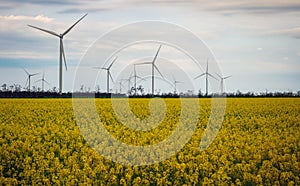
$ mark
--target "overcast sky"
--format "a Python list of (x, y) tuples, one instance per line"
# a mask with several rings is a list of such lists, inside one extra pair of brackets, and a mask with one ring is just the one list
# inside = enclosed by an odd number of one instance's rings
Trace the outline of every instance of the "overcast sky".
[[(146, 20), (165, 21), (182, 27), (192, 32), (204, 42), (214, 55), (223, 75), (232, 75), (232, 77), (226, 80), (226, 91), (233, 92), (239, 90), (243, 92), (253, 91), (257, 92), (274, 91), (286, 91), (291, 90), (295, 92), (300, 89), (300, 2), (296, 0), (288, 0), (279, 2), (271, 0), (241, 0), (237, 1), (231, 0), (226, 1), (182, 0), (171, 1), (167, 0), (159, 0), (145, 1), (129, 0), (123, 1), (119, 0), (87, 1), (70, 0), (60, 1), (56, 0), (50, 1), (30, 0), (26, 1), (16, 0), (5, 0), (0, 2), (0, 84), (19, 84), (25, 87), (26, 75), (22, 68), (24, 68), (31, 73), (45, 72), (45, 78), (51, 85), (46, 86), (47, 90), (54, 86), (58, 87), (58, 62), (59, 40), (53, 36), (31, 28), (26, 25), (29, 24), (54, 31), (61, 34), (85, 13), (89, 14), (64, 37), (64, 45), (68, 67), (68, 71), (64, 71), (64, 91), (71, 91), (76, 67), (90, 46), (102, 35), (125, 24)], [(175, 74), (177, 80), (188, 78), (175, 69), (173, 73), (167, 68), (173, 65), (159, 58), (157, 64), (162, 72), (170, 82), (174, 81), (171, 77)], [(148, 57), (155, 53), (159, 45), (147, 44), (138, 48), (143, 50)], [(106, 91), (106, 78), (105, 73), (99, 75), (100, 90)], [(192, 81), (196, 81), (195, 92), (200, 89), (204, 91), (204, 77)], [(162, 46), (162, 58), (169, 58), (168, 51), (173, 50), (169, 46)], [(149, 76), (151, 71), (147, 67), (139, 69), (141, 76)], [(158, 82), (157, 89), (167, 90), (174, 88)], [(32, 78), (33, 86), (41, 86), (40, 83), (33, 83), (41, 78), (40, 74)], [(185, 91), (190, 88), (178, 83), (178, 91)], [(150, 88), (150, 81), (146, 81), (144, 86), (147, 93)], [(118, 69), (112, 68), (113, 77)], [(93, 90), (92, 85), (85, 85)], [(121, 62), (126, 59), (119, 57)], [(204, 67), (198, 73), (203, 73)], [(137, 60), (132, 57), (131, 61)]]

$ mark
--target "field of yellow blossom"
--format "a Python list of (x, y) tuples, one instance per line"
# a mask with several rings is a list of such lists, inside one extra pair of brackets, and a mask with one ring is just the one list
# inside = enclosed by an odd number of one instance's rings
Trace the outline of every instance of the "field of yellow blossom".
[[(48, 185), (75, 185), (79, 184), (112, 185), (239, 185), (300, 185), (300, 98), (228, 98), (222, 127), (211, 145), (204, 151), (199, 152), (199, 143), (208, 121), (211, 109), (210, 99), (202, 98), (199, 113), (199, 120), (193, 135), (186, 145), (177, 153), (166, 160), (152, 165), (138, 166), (126, 166), (107, 159), (97, 153), (83, 137), (76, 123), (71, 99), (0, 99), (0, 185), (33, 185), (37, 184)], [(135, 131), (125, 126), (115, 118), (110, 99), (96, 99), (96, 105), (99, 115), (108, 131), (117, 139), (125, 143), (132, 144), (137, 146), (157, 143), (170, 135), (177, 125), (180, 108), (178, 99), (164, 99), (166, 103), (166, 114), (163, 122), (155, 128), (149, 131)], [(147, 118), (150, 114), (148, 107), (150, 99), (130, 99), (131, 110), (139, 119)]]

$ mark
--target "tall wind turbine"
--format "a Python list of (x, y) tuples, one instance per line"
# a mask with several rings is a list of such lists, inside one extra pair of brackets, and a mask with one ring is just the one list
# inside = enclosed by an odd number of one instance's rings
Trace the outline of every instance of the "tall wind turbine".
[(44, 92), (44, 85), (45, 81), (49, 86), (51, 84), (49, 82), (45, 80), (45, 74), (43, 71), (43, 74), (42, 78), (34, 82), (38, 82), (42, 81), (42, 92)]
[(25, 86), (27, 85), (27, 81), (28, 83), (28, 91), (30, 92), (31, 78), (31, 77), (36, 75), (40, 73), (36, 73), (32, 74), (28, 73), (25, 69), (23, 69), (26, 73), (28, 75)]
[(63, 58), (64, 62), (66, 70), (67, 70), (67, 67), (65, 55), (63, 44), (63, 37), (79, 22), (86, 16), (88, 15), (86, 14), (82, 17), (70, 27), (64, 32), (62, 34), (58, 34), (52, 31), (40, 28), (35, 26), (29, 25), (28, 26), (42, 31), (58, 37), (60, 41), (60, 45), (59, 60), (59, 92), (61, 95), (62, 91), (62, 60)]
[(172, 76), (173, 78), (173, 82), (175, 90), (174, 88), (174, 93), (175, 95), (177, 90), (176, 89), (177, 86), (175, 86), (179, 83), (184, 83), (180, 81), (177, 81), (174, 76)]
[(113, 82), (113, 79), (110, 72), (110, 69), (117, 59), (119, 57), (116, 56), (112, 62), (107, 68), (101, 67), (93, 67), (96, 69), (100, 69), (108, 71), (107, 72), (107, 93), (109, 93), (109, 80), (110, 78)]
[(156, 69), (163, 78), (164, 78), (162, 74), (159, 70), (157, 66), (156, 67), (155, 62), (156, 60), (162, 45), (160, 45), (157, 52), (156, 53), (156, 54), (152, 62), (147, 62), (135, 64), (138, 65), (151, 64), (152, 66), (152, 95), (154, 95), (154, 72), (155, 70), (153, 69)]
[(206, 72), (203, 73), (195, 77), (194, 79), (200, 78), (200, 77), (205, 75), (206, 79), (206, 94), (205, 94), (207, 97), (208, 93), (208, 76), (209, 76), (217, 80), (217, 78), (216, 78), (211, 74), (208, 72), (208, 61), (207, 59)]
[(223, 77), (216, 73), (216, 75), (220, 78), (221, 84), (220, 82), (221, 94), (225, 93), (224, 92), (224, 80), (231, 77), (232, 75), (224, 77)]

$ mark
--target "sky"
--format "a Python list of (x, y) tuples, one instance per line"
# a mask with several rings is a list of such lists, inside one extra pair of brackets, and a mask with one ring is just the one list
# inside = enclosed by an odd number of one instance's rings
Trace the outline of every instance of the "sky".
[[(300, 91), (300, 2), (296, 0), (277, 1), (265, 0), (239, 0), (213, 1), (195, 0), (154, 0), (146, 1), (128, 0), (124, 1), (120, 0), (85, 1), (73, 0), (60, 1), (56, 0), (30, 0), (26, 1), (16, 0), (2, 0), (0, 6), (0, 84), (19, 84), (25, 88), (27, 76), (22, 67), (31, 73), (41, 73), (31, 78), (32, 86), (41, 87), (41, 82), (35, 82), (41, 79), (43, 72), (50, 85), (45, 85), (46, 89), (58, 86), (58, 72), (59, 38), (31, 28), (26, 25), (29, 24), (57, 32), (62, 33), (87, 12), (89, 14), (71, 30), (64, 38), (64, 45), (68, 69), (63, 71), (63, 91), (79, 90), (82, 83), (86, 89), (94, 90), (95, 85), (99, 85), (101, 91), (106, 91), (106, 71), (92, 69), (92, 66), (83, 65), (88, 53), (102, 37), (125, 25), (143, 21), (160, 21), (176, 25), (190, 31), (202, 41), (213, 55), (222, 76), (233, 75), (224, 81), (226, 92), (235, 92), (239, 90), (243, 92), (288, 91)], [(163, 45), (157, 60), (157, 66), (165, 78), (160, 77), (156, 70), (156, 91), (168, 92), (174, 89), (173, 83), (174, 79), (184, 83), (177, 83), (177, 91), (182, 92), (189, 90), (196, 92), (200, 89), (205, 92), (205, 78), (192, 79), (205, 71), (205, 64), (210, 55), (201, 57), (201, 66), (196, 71), (189, 59), (173, 46)], [(110, 70), (115, 83), (111, 82), (113, 91), (119, 91), (119, 80), (126, 78), (132, 71), (133, 63), (152, 60), (160, 44), (148, 42), (129, 46), (118, 53), (118, 61)], [(150, 92), (151, 86), (151, 73), (150, 66), (137, 66), (137, 73), (146, 80), (137, 82), (145, 87), (145, 92)], [(82, 66), (87, 69), (86, 74), (98, 73), (95, 81), (90, 83), (83, 80), (78, 84), (74, 83), (77, 67)], [(111, 62), (101, 59), (100, 62), (91, 65), (103, 67)], [(219, 87), (220, 82), (211, 78), (209, 82)], [(168, 33), (175, 40), (180, 40), (174, 33)], [(128, 37), (126, 33), (119, 35), (120, 39)], [(216, 76), (216, 72), (210, 68), (210, 73)], [(127, 86), (125, 82), (121, 89), (125, 90)], [(163, 32), (158, 26), (157, 33)], [(138, 34), (143, 32), (133, 31)]]

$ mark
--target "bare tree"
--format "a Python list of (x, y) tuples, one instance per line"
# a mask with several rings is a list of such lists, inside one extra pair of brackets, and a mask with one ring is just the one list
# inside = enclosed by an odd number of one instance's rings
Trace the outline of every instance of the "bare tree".
[(2, 91), (7, 91), (7, 84), (4, 84), (0, 87), (2, 87)]

